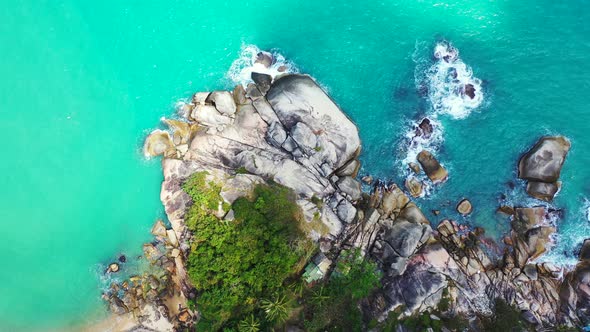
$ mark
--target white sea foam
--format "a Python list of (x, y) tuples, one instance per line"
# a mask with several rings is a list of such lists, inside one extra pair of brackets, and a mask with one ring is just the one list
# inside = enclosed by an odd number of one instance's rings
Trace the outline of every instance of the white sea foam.
[[(464, 119), (474, 110), (481, 106), (484, 98), (481, 81), (473, 76), (472, 70), (459, 58), (459, 51), (446, 41), (441, 41), (436, 44), (433, 51), (427, 44), (417, 42), (415, 51), (412, 58), (416, 64), (415, 75), (416, 88), (427, 96), (430, 107), (424, 116), (417, 121), (413, 121), (409, 124), (401, 142), (402, 157), (400, 161), (402, 174), (409, 175), (408, 163), (416, 161), (417, 155), (423, 150), (427, 150), (436, 156), (444, 140), (444, 128), (439, 118), (446, 115), (454, 119)], [(424, 118), (428, 118), (432, 126), (432, 134), (426, 136), (417, 134), (417, 128)], [(468, 95), (465, 90), (467, 86), (473, 87), (473, 99)], [(426, 185), (426, 197), (432, 192), (432, 186)], [(445, 161), (439, 160), (443, 166)], [(430, 184), (429, 180), (423, 183)], [(434, 64), (432, 60), (432, 54), (434, 58)]]
[(269, 68), (260, 63), (256, 63), (257, 56), (261, 51), (256, 45), (243, 45), (238, 58), (233, 62), (226, 75), (235, 84), (241, 84), (245, 86), (252, 81), (251, 76), (253, 72), (268, 74), (274, 78), (278, 75), (286, 73), (295, 73), (299, 71), (292, 62), (286, 60), (285, 57), (276, 50), (272, 50), (268, 53), (272, 54), (273, 62)]
[[(444, 41), (438, 43), (434, 49), (434, 54), (435, 62), (428, 70), (426, 74), (426, 83), (428, 87), (428, 96), (435, 114), (444, 114), (449, 115), (455, 119), (464, 119), (474, 110), (478, 108), (482, 103), (484, 98), (481, 84), (481, 80), (473, 76), (472, 69), (468, 66), (460, 59), (458, 50), (452, 46), (449, 42)], [(471, 98), (465, 90), (469, 88), (473, 88), (473, 98)]]

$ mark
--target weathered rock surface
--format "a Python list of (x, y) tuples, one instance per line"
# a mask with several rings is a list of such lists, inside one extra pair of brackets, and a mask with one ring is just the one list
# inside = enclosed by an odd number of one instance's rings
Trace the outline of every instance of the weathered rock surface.
[(520, 160), (518, 167), (519, 177), (528, 181), (527, 192), (531, 196), (544, 201), (551, 201), (559, 189), (558, 180), (566, 157), (571, 145), (567, 139), (561, 136), (555, 137), (542, 137), (531, 150), (524, 154)]
[(438, 183), (446, 181), (448, 174), (446, 170), (430, 152), (423, 150), (418, 154), (417, 159), (420, 164), (428, 177), (433, 183)]
[(422, 196), (423, 192), (423, 185), (419, 180), (414, 177), (408, 177), (405, 182), (405, 186), (411, 196), (416, 198)]
[(466, 199), (462, 199), (457, 206), (457, 210), (460, 214), (465, 215), (467, 215), (471, 213), (473, 208), (472, 209), (472, 205), (470, 201)]

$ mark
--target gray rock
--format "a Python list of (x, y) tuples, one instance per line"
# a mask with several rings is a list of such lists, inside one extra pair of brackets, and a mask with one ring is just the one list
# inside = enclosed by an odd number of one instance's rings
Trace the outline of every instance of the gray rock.
[(214, 106), (208, 105), (197, 105), (193, 110), (191, 116), (194, 120), (201, 124), (208, 126), (215, 127), (228, 124), (232, 121), (230, 118), (221, 114)]
[(236, 112), (236, 105), (232, 93), (225, 91), (213, 91), (208, 97), (206, 101), (213, 103), (218, 112), (224, 115), (231, 116)]
[(430, 226), (413, 223), (403, 219), (398, 218), (390, 229), (386, 230), (383, 236), (383, 240), (401, 257), (409, 257), (416, 252), (419, 247), (426, 242), (431, 233)]
[(356, 176), (360, 167), (360, 163), (358, 160), (354, 159), (352, 160), (351, 160), (342, 167), (340, 169), (336, 170), (336, 175), (340, 177), (345, 176), (357, 177)]
[(338, 217), (339, 217), (342, 222), (349, 223), (353, 221), (356, 215), (357, 211), (353, 204), (348, 201), (349, 200), (344, 199), (338, 204), (336, 212)]
[(304, 149), (306, 153), (310, 153), (317, 145), (317, 137), (309, 127), (304, 123), (298, 121), (291, 129), (291, 136), (295, 141), (299, 147)]
[[(357, 156), (360, 149), (360, 141), (356, 127), (331, 99), (309, 76), (299, 75), (287, 75), (276, 79), (267, 95), (267, 99), (286, 128), (291, 128), (299, 122), (303, 122), (314, 133), (324, 138), (326, 144), (332, 148), (323, 147), (318, 154), (322, 155), (332, 150), (336, 159), (332, 166), (332, 171), (338, 169)], [(324, 160), (319, 158), (317, 167), (321, 166)]]
[(298, 148), (297, 144), (294, 139), (290, 136), (288, 136), (284, 142), (282, 146), (285, 150), (292, 153), (292, 152)]
[(542, 137), (531, 150), (524, 154), (519, 163), (519, 177), (530, 181), (534, 181), (552, 183), (556, 182), (559, 178), (561, 170), (567, 154), (571, 146), (570, 142), (562, 136), (556, 137)]
[(403, 305), (406, 308), (404, 313), (409, 314), (419, 309), (423, 310), (429, 307), (435, 308), (442, 296), (442, 291), (447, 285), (446, 277), (442, 274), (431, 271), (429, 266), (423, 264), (415, 263), (407, 266), (405, 272), (398, 276), (391, 278), (385, 278), (384, 283), (384, 293), (386, 298), (391, 306)]
[(245, 96), (249, 98), (254, 101), (259, 99), (263, 97), (263, 95), (256, 85), (252, 83), (251, 83), (247, 85), (245, 92)]
[(340, 178), (337, 182), (337, 187), (343, 192), (350, 196), (353, 201), (358, 201), (361, 197), (361, 184), (356, 180), (349, 176)]
[(272, 81), (272, 77), (270, 75), (261, 73), (253, 72), (252, 72), (251, 76), (252, 80), (256, 83), (257, 86), (259, 91), (264, 95), (268, 92), (271, 86)]
[(530, 280), (537, 280), (538, 276), (538, 273), (536, 265), (532, 264), (527, 264), (523, 269), (523, 271)]
[(269, 128), (267, 133), (269, 142), (274, 146), (278, 148), (280, 148), (283, 144), (287, 138), (287, 134), (282, 125), (277, 121), (273, 122), (272, 122)]

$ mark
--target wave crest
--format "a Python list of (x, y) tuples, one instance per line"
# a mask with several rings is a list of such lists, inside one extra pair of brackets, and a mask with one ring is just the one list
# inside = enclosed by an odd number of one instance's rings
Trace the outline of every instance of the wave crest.
[(484, 99), (481, 80), (473, 76), (473, 70), (462, 61), (459, 56), (459, 51), (448, 42), (444, 41), (436, 44), (433, 54), (436, 62), (427, 70), (426, 77), (426, 83), (428, 87), (428, 98), (432, 105), (433, 111), (437, 114), (444, 114), (449, 115), (455, 119), (463, 119), (469, 116), (471, 112), (481, 106)]
[[(243, 45), (238, 58), (234, 60), (226, 75), (234, 84), (239, 84), (246, 85), (252, 82), (251, 76), (252, 72), (268, 74), (274, 79), (278, 75), (288, 73), (296, 73), (299, 71), (292, 62), (286, 60), (285, 57), (276, 50), (272, 50), (269, 52), (262, 51), (257, 46), (249, 44), (250, 45)], [(268, 56), (270, 61), (266, 62), (258, 60), (264, 56)]]

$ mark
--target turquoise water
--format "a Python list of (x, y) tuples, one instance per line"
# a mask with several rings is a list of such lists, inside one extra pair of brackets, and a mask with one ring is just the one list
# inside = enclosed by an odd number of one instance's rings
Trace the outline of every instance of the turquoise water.
[[(353, 1), (337, 6), (334, 1), (318, 0), (312, 3), (251, 1), (230, 2), (81, 1), (6, 1), (0, 14), (0, 76), (1, 129), (5, 136), (0, 208), (4, 249), (0, 252), (0, 330), (37, 330), (58, 329), (101, 316), (100, 269), (120, 253), (139, 254), (141, 243), (149, 239), (149, 226), (163, 213), (159, 201), (160, 170), (158, 160), (145, 161), (139, 151), (146, 132), (158, 125), (158, 118), (172, 112), (174, 103), (192, 92), (231, 86), (225, 74), (245, 44), (277, 49), (303, 72), (313, 75), (359, 126), (363, 141), (363, 172), (400, 182), (400, 140), (417, 114), (430, 112), (430, 102), (416, 92), (417, 69), (430, 65), (434, 44), (443, 37), (459, 49), (461, 58), (483, 82), (484, 98), (482, 106), (465, 119), (455, 120), (447, 116), (438, 117), (444, 128), (444, 140), (437, 155), (450, 168), (451, 179), (422, 202), (426, 211), (450, 200), (453, 206), (463, 195), (472, 199), (476, 210), (470, 219), (463, 222), (486, 226), (489, 235), (497, 235), (506, 229), (506, 221), (494, 217), (499, 195), (503, 193), (516, 202), (522, 201), (522, 183), (512, 190), (505, 183), (514, 181), (516, 160), (542, 134), (564, 134), (572, 140), (572, 149), (562, 172), (563, 189), (553, 204), (566, 210), (564, 220), (559, 223), (561, 237), (550, 258), (566, 263), (580, 239), (590, 235), (590, 228), (584, 213), (584, 198), (590, 195), (589, 149), (590, 65), (590, 14), (587, 1), (462, 1), (450, 3), (438, 1)], [(443, 214), (458, 219), (450, 207)]]

